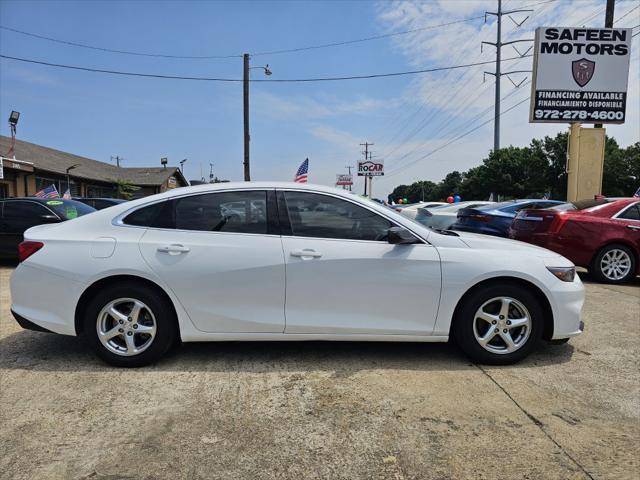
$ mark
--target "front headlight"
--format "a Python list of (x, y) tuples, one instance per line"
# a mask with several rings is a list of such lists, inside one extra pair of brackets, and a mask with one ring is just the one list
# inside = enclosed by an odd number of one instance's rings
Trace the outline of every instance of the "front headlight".
[(547, 267), (548, 270), (555, 276), (562, 281), (567, 282), (573, 282), (575, 277), (576, 269), (574, 265), (573, 267)]

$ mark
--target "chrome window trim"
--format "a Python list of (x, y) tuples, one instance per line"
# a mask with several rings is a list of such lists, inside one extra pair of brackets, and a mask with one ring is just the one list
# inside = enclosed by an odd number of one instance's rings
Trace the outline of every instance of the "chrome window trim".
[[(424, 244), (432, 246), (422, 235), (417, 233), (412, 229), (403, 225), (399, 224), (394, 220), (381, 213), (353, 200), (332, 193), (313, 190), (309, 189), (288, 187), (284, 188), (275, 187), (259, 188), (247, 186), (246, 188), (242, 187), (219, 189), (213, 191), (193, 192), (174, 195), (160, 199), (155, 200), (136, 206), (129, 208), (112, 219), (111, 224), (117, 227), (134, 228), (170, 232), (219, 234), (230, 235), (245, 235), (269, 237), (282, 237), (282, 235), (252, 233), (232, 232), (210, 232), (199, 230), (187, 230), (171, 228), (163, 228), (146, 226), (130, 225), (123, 222), (125, 217), (137, 210), (163, 202), (192, 196), (209, 194), (235, 192), (250, 191), (262, 191), (266, 192), (271, 191), (297, 191), (330, 196), (342, 200), (352, 203), (386, 219), (391, 222), (393, 226), (401, 227), (409, 231), (419, 240)], [(385, 241), (345, 239), (335, 238), (313, 237), (300, 237), (288, 234), (287, 238), (327, 240), (390, 244)]]

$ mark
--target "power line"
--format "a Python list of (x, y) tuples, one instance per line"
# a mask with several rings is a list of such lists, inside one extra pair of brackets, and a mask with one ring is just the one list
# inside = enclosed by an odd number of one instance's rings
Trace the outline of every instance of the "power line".
[(625, 14), (620, 17), (613, 22), (614, 24), (622, 20), (634, 11), (640, 8), (640, 5), (637, 6), (631, 9)]
[[(448, 142), (441, 146), (416, 159), (402, 167), (399, 170), (393, 171), (384, 176), (389, 177), (401, 172), (401, 171), (414, 164), (428, 157), (465, 137), (479, 129), (484, 126), (492, 122), (495, 119), (491, 118), (490, 119), (482, 123), (462, 134), (454, 138)], [(501, 116), (505, 114), (514, 109), (525, 102), (529, 101), (529, 95), (516, 104), (501, 112)]]
[(278, 50), (253, 53), (252, 56), (272, 55), (298, 52), (317, 49), (332, 47), (349, 45), (364, 42), (381, 39), (423, 31), (472, 21), (484, 18), (484, 16), (476, 16), (463, 19), (457, 20), (440, 24), (421, 27), (413, 29), (367, 37), (359, 39), (336, 42), (288, 49)]
[(49, 37), (8, 27), (0, 25), (0, 29), (1, 29), (27, 36), (66, 45), (105, 52), (122, 54), (126, 55), (178, 59), (219, 59), (242, 58), (243, 54), (235, 55), (219, 55), (199, 56), (173, 55), (153, 53), (138, 52), (112, 49), (88, 45)]
[[(174, 55), (113, 49), (64, 40), (59, 39), (17, 29), (0, 25), (0, 29), (23, 35), (64, 45), (118, 54), (148, 57), (176, 59), (221, 59), (242, 58), (243, 54), (227, 55)], [(408, 30), (343, 41), (286, 49), (260, 52), (252, 54), (252, 56), (274, 55), (279, 54), (300, 52), (305, 51), (332, 47), (343, 46), (376, 40), (433, 29), (439, 28), (461, 23), (469, 22), (483, 18), (483, 16), (476, 16), (434, 25), (429, 25)]]
[[(10, 59), (16, 61), (60, 68), (116, 75), (163, 79), (202, 81), (233, 82), (242, 82), (242, 79), (228, 78), (179, 76), (110, 70), (53, 63), (28, 59), (0, 54), (0, 58)], [(458, 69), (467, 68), (491, 63), (495, 63), (495, 60), (443, 67), (435, 67), (427, 69), (399, 72), (353, 76), (326, 77), (295, 79), (252, 79), (251, 82), (275, 83), (313, 82), (354, 80), (402, 76)], [(519, 60), (524, 57), (519, 56), (504, 59), (501, 61), (506, 61)], [(530, 57), (533, 55), (527, 55), (525, 57)]]

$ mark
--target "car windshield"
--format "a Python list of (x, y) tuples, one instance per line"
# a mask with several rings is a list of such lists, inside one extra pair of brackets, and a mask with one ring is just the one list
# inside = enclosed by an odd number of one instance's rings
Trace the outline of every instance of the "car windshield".
[(46, 206), (64, 219), (68, 220), (97, 211), (94, 208), (79, 201), (60, 199), (52, 199), (45, 202)]

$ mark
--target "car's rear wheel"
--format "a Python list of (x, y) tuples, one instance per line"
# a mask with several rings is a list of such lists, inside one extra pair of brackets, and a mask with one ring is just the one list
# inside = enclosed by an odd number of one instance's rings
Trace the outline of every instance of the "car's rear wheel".
[(137, 367), (147, 365), (156, 361), (163, 356), (177, 339), (178, 331), (173, 307), (165, 296), (151, 288), (134, 283), (125, 283), (104, 288), (89, 303), (85, 313), (84, 332), (89, 344), (102, 359), (115, 366), (126, 367)]
[(456, 341), (465, 354), (478, 363), (502, 365), (515, 363), (521, 360), (531, 352), (542, 335), (543, 329), (543, 310), (538, 299), (530, 291), (519, 285), (505, 283), (484, 286), (465, 296), (457, 309), (452, 330)]
[(636, 269), (636, 260), (632, 251), (624, 245), (612, 244), (603, 248), (594, 259), (590, 270), (599, 281), (609, 283), (623, 283), (628, 281), (635, 275)]

